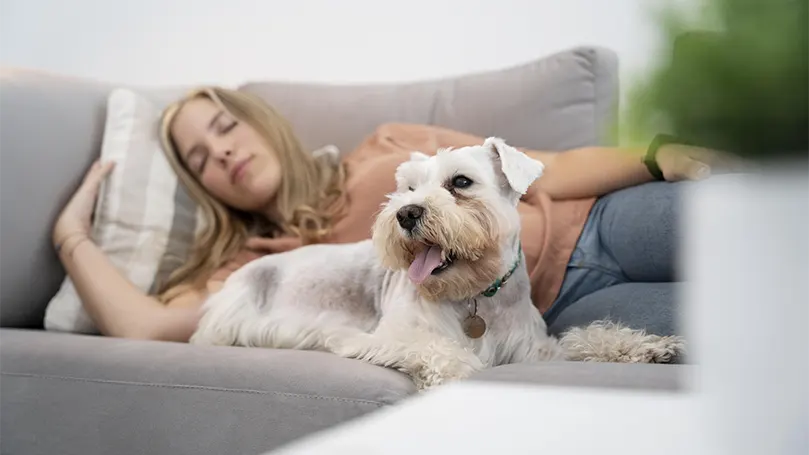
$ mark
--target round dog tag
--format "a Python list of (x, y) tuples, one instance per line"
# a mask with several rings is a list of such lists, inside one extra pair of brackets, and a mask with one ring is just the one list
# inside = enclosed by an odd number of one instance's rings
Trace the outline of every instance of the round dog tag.
[(463, 329), (465, 334), (469, 337), (475, 339), (479, 338), (485, 334), (486, 330), (486, 324), (483, 318), (477, 315), (466, 317), (463, 323)]

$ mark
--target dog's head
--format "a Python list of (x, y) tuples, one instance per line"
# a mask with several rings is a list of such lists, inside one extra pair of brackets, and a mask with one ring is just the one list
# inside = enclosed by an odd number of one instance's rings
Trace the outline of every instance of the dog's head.
[(373, 240), (383, 264), (391, 268), (407, 269), (410, 278), (425, 299), (463, 300), (480, 293), (502, 274), (501, 245), (519, 235), (520, 221), (517, 206), (520, 197), (542, 173), (544, 166), (498, 138), (487, 138), (483, 145), (441, 150), (431, 157), (415, 151), (410, 160), (400, 165), (396, 172), (397, 190), (392, 193), (377, 218), (373, 230)]

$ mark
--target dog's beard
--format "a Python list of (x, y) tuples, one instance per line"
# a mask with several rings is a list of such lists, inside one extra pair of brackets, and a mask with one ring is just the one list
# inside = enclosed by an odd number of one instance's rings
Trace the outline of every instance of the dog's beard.
[[(383, 265), (389, 268), (407, 270), (422, 297), (430, 301), (468, 299), (480, 293), (499, 277), (501, 261), (498, 224), (495, 215), (482, 202), (472, 199), (460, 201), (456, 204), (438, 206), (427, 199), (424, 203), (424, 215), (411, 234), (403, 233), (398, 224), (394, 210), (386, 210), (378, 216), (374, 228), (374, 242)], [(429, 270), (413, 270), (428, 266)], [(438, 265), (438, 253), (442, 265)], [(447, 268), (440, 270), (449, 261)], [(420, 279), (415, 279), (415, 275), (421, 275)]]

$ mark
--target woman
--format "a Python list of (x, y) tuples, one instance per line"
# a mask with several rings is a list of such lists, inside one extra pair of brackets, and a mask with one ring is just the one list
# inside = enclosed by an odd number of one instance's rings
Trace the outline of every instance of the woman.
[[(120, 274), (88, 237), (93, 206), (99, 184), (112, 169), (111, 163), (95, 163), (56, 223), (52, 239), (89, 315), (103, 334), (121, 337), (187, 341), (194, 330), (204, 297), (221, 286), (225, 278), (243, 264), (264, 254), (280, 252), (317, 242), (344, 243), (369, 238), (373, 215), (394, 187), (393, 170), (415, 150), (431, 153), (440, 147), (482, 144), (483, 138), (436, 127), (413, 125), (383, 125), (357, 149), (339, 161), (328, 155), (314, 156), (303, 150), (288, 123), (269, 106), (249, 93), (209, 87), (193, 93), (165, 110), (161, 131), (164, 150), (174, 170), (203, 211), (207, 227), (198, 238), (188, 261), (170, 277), (159, 296), (145, 295)], [(548, 321), (552, 332), (609, 315), (632, 326), (664, 334), (672, 332), (674, 298), (672, 294), (677, 184), (653, 182), (654, 163), (668, 182), (704, 179), (725, 156), (709, 150), (664, 144), (649, 165), (641, 161), (647, 150), (589, 147), (557, 153), (524, 150), (545, 164), (545, 174), (533, 185), (520, 204), (523, 217), (523, 242), (532, 283), (532, 299)]]

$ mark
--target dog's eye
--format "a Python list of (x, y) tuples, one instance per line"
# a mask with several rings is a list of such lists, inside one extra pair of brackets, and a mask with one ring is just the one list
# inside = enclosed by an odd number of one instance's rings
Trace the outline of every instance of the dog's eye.
[(466, 188), (472, 185), (472, 180), (462, 175), (458, 175), (460, 176), (455, 176), (452, 181), (452, 186), (456, 188), (462, 188), (460, 189)]
[(408, 190), (412, 192), (413, 190), (414, 192), (414, 187), (410, 186), (409, 185)]

